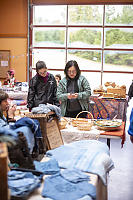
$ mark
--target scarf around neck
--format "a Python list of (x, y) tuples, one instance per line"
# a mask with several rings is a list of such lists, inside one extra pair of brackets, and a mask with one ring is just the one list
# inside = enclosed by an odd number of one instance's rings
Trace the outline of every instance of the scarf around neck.
[(46, 76), (44, 77), (37, 73), (38, 77), (40, 77), (44, 82), (45, 84), (47, 82), (49, 73), (47, 72)]

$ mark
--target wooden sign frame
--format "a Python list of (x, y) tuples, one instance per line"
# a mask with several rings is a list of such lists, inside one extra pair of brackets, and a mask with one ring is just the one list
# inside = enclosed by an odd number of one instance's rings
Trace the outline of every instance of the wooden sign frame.
[(47, 133), (47, 137), (49, 145), (49, 149), (53, 149), (58, 147), (64, 144), (63, 141), (60, 130), (58, 124), (58, 122), (56, 118), (53, 118), (53, 120), (49, 122), (47, 122), (46, 127)]
[[(46, 114), (31, 114), (33, 113), (25, 114), (27, 115), (25, 116), (33, 119), (37, 119), (39, 121), (42, 134), (43, 140), (44, 140), (44, 144), (45, 144), (48, 150), (51, 149), (57, 148), (58, 147), (64, 144), (63, 141), (59, 127), (58, 121), (57, 117), (53, 116), (56, 114), (52, 111)], [(52, 119), (51, 117), (52, 115)]]
[(10, 50), (0, 50), (0, 78), (4, 78), (5, 79), (6, 78), (6, 74), (7, 72), (10, 68)]

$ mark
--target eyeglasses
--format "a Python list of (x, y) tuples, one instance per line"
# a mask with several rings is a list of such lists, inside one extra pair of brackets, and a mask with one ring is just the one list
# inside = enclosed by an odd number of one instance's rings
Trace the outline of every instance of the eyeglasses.
[(68, 70), (68, 74), (75, 74), (76, 72), (76, 70)]

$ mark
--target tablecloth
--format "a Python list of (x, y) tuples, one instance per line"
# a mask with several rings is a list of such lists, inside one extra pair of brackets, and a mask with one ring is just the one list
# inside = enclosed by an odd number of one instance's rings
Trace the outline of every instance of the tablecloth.
[(123, 119), (121, 120), (126, 121), (126, 117), (127, 103), (127, 99), (114, 99), (104, 98), (92, 96), (91, 95), (90, 100), (94, 102), (93, 108), (91, 108), (91, 112), (92, 112), (94, 118), (97, 119), (101, 118), (102, 119), (112, 119), (116, 116), (117, 119)]
[(97, 128), (93, 126), (90, 131), (85, 131), (81, 130), (83, 131), (77, 129), (77, 127), (74, 127), (70, 125), (70, 127), (69, 125), (66, 129), (62, 129), (61, 132), (64, 144), (65, 143), (70, 143), (74, 141), (78, 141), (83, 140), (93, 139), (98, 140), (100, 136), (100, 133), (102, 133), (105, 131), (101, 131), (97, 129), (95, 129)]

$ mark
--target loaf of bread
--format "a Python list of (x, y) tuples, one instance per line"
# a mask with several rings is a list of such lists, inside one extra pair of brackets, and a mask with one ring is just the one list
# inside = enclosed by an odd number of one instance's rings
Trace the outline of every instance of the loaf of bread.
[(115, 82), (107, 82), (104, 84), (106, 87), (111, 86), (114, 88), (116, 86)]

